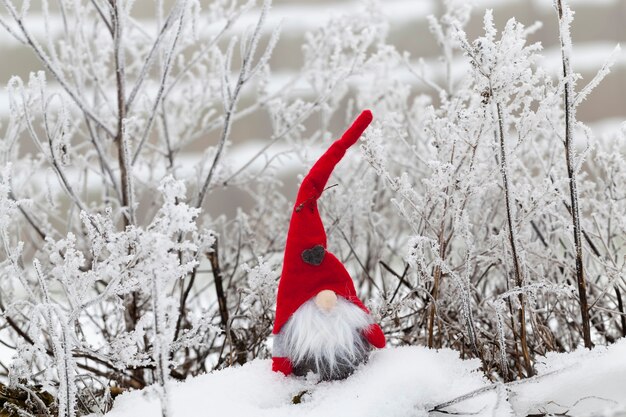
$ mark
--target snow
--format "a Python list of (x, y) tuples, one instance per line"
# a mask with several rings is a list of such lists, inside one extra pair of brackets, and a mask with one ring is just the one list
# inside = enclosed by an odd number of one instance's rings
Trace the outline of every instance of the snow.
[[(505, 385), (492, 383), (482, 374), (479, 360), (461, 360), (457, 352), (448, 349), (434, 350), (416, 346), (389, 348), (374, 352), (369, 362), (344, 381), (315, 383), (313, 378), (286, 377), (270, 371), (270, 360), (256, 360), (243, 366), (230, 368), (193, 378), (169, 387), (172, 417), (226, 415), (233, 417), (342, 416), (375, 417), (428, 416), (428, 411), (437, 405), (480, 389), (484, 390), (469, 399), (450, 406), (444, 411), (477, 416), (524, 416), (535, 413), (565, 413), (572, 416), (617, 416), (626, 411), (626, 338), (609, 347), (597, 347), (591, 351), (581, 349), (571, 353), (551, 353), (536, 364), (537, 376)], [(141, 391), (129, 392), (118, 397), (108, 417), (145, 417), (161, 415), (158, 397), (154, 389), (148, 388)], [(293, 404), (291, 399), (303, 391), (307, 391), (300, 404)]]
[[(445, 349), (437, 351), (419, 347), (400, 347), (374, 352), (369, 362), (344, 381), (316, 383), (305, 378), (288, 377), (272, 372), (270, 360), (256, 360), (241, 367), (231, 368), (194, 378), (170, 388), (172, 417), (215, 415), (268, 417), (299, 416), (303, 417), (326, 416), (395, 417), (407, 416), (407, 411), (416, 416), (425, 415), (432, 406), (486, 385), (487, 381), (479, 370), (480, 364), (477, 360), (461, 361), (457, 352)], [(159, 400), (151, 389), (122, 395), (116, 400), (113, 410), (106, 416), (121, 417), (160, 416)], [(490, 393), (483, 398), (466, 402), (466, 406), (473, 411), (480, 410), (485, 400), (495, 404), (495, 393)], [(293, 397), (305, 390), (311, 393), (304, 396), (301, 404), (292, 404)]]
[(537, 382), (529, 382), (521, 384), (515, 390), (515, 395), (511, 397), (511, 402), (518, 415), (526, 415), (532, 411), (537, 412), (567, 413), (572, 416), (603, 415), (619, 415), (610, 413), (621, 412), (626, 416), (626, 339), (623, 338), (611, 347), (597, 347), (591, 352), (582, 349), (568, 354), (551, 353), (537, 365), (538, 375)]

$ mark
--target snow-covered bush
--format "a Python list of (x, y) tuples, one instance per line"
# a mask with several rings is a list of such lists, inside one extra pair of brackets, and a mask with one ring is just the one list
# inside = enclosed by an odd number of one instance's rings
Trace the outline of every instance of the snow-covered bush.
[[(331, 248), (349, 266), (358, 290), (381, 321), (390, 343), (456, 348), (466, 357), (479, 357), (489, 377), (508, 379), (533, 375), (537, 354), (570, 350), (582, 343), (609, 343), (626, 334), (624, 260), (626, 224), (625, 171), (620, 131), (611, 143), (596, 142), (590, 129), (575, 119), (577, 106), (608, 72), (608, 63), (591, 83), (576, 93), (577, 75), (570, 70), (569, 9), (558, 1), (565, 73), (547, 74), (538, 63), (541, 46), (526, 41), (539, 26), (526, 27), (512, 18), (499, 34), (489, 10), (484, 17), (484, 35), (471, 41), (463, 31), (471, 12), (465, 1), (446, 1), (447, 13), (429, 19), (430, 30), (441, 48), (441, 61), (430, 68), (386, 43), (387, 23), (375, 1), (348, 15), (334, 18), (306, 36), (301, 70), (278, 86), (268, 63), (281, 29), (268, 26), (269, 0), (255, 9), (254, 2), (214, 1), (203, 10), (197, 0), (177, 0), (169, 11), (156, 1), (154, 22), (135, 19), (132, 1), (58, 1), (59, 13), (49, 16), (47, 1), (35, 12), (28, 2), (4, 1), (3, 27), (39, 59), (43, 71), (9, 81), (10, 113), (1, 135), (0, 228), (4, 256), (0, 268), (0, 336), (15, 353), (0, 371), (15, 387), (39, 384), (56, 395), (55, 411), (64, 416), (107, 411), (112, 392), (156, 383), (164, 415), (168, 409), (168, 381), (267, 356), (275, 295), (292, 196), (283, 195), (278, 174), (287, 153), (307, 164), (317, 156), (313, 146), (325, 145), (336, 135), (331, 122), (348, 123), (361, 108), (372, 108), (375, 118), (360, 149), (342, 164), (321, 201)], [(248, 123), (250, 116), (265, 117), (272, 129), (259, 152), (243, 162), (230, 156), (232, 127)], [(220, 192), (227, 188), (246, 193), (251, 204), (232, 215), (216, 212)], [(43, 15), (45, 37), (37, 38), (31, 31), (38, 21), (32, 13)], [(431, 94), (419, 94), (409, 76), (430, 89)], [(307, 95), (293, 95), (293, 85), (307, 86)], [(574, 140), (588, 144), (582, 153), (574, 147)], [(286, 152), (272, 152), (278, 142)]]
[[(626, 209), (617, 195), (606, 198), (612, 187), (604, 183), (620, 176), (597, 171), (614, 165), (602, 158), (621, 159), (618, 139), (607, 144), (596, 141), (590, 129), (575, 119), (576, 107), (610, 70), (611, 56), (595, 78), (577, 94), (573, 88), (578, 77), (570, 66), (571, 43), (569, 32), (572, 11), (557, 1), (564, 65), (562, 74), (547, 74), (539, 64), (541, 44), (528, 44), (527, 37), (541, 26), (527, 27), (511, 18), (499, 34), (489, 10), (484, 14), (484, 35), (469, 41), (462, 27), (467, 23), (467, 10), (450, 0), (445, 16), (430, 19), (430, 29), (442, 48), (443, 77), (429, 79), (423, 66), (417, 70), (406, 55), (387, 51), (370, 76), (375, 90), (395, 92), (374, 102), (365, 93), (360, 98), (361, 105), (372, 105), (383, 118), (365, 134), (364, 155), (391, 193), (388, 200), (401, 220), (399, 224), (390, 221), (391, 235), (404, 237), (404, 242), (394, 242), (387, 259), (383, 258), (395, 284), (382, 303), (389, 319), (388, 332), (404, 343), (455, 347), (465, 355), (479, 357), (488, 375), (495, 371), (506, 379), (533, 375), (535, 357), (550, 351), (569, 351), (580, 344), (609, 343), (625, 334), (623, 301), (624, 267), (621, 221)], [(388, 68), (404, 66), (434, 92), (432, 97), (397, 93), (411, 90), (387, 76)], [(574, 141), (588, 143), (582, 152), (574, 147)], [(459, 77), (454, 75), (465, 62), (466, 70)]]

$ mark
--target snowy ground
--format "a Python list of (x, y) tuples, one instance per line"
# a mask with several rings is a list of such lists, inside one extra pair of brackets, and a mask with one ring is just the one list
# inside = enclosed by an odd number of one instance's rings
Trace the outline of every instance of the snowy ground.
[[(317, 384), (311, 379), (287, 377), (271, 372), (269, 360), (257, 360), (241, 367), (227, 369), (198, 377), (170, 386), (170, 402), (173, 417), (195, 416), (264, 417), (298, 416), (303, 417), (323, 416), (360, 417), (413, 417), (455, 415), (494, 416), (498, 417), (554, 414), (572, 416), (626, 416), (626, 338), (610, 347), (599, 347), (590, 352), (582, 350), (569, 354), (552, 354), (537, 365), (539, 375), (533, 379), (504, 386), (491, 384), (481, 373), (479, 360), (461, 360), (456, 352), (445, 349), (437, 351), (419, 347), (389, 348), (373, 353), (370, 362), (345, 381)], [(117, 399), (109, 417), (126, 417), (161, 416), (159, 400), (152, 389), (123, 394)], [(481, 392), (468, 399), (445, 408), (443, 413), (429, 411), (437, 405), (482, 388)], [(306, 390), (300, 404), (293, 404), (293, 397)]]

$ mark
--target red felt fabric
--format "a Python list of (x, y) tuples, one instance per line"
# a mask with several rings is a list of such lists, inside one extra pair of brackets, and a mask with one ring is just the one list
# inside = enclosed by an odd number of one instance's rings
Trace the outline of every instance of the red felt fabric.
[(293, 370), (291, 361), (287, 358), (283, 357), (272, 357), (272, 371), (276, 372), (280, 372), (286, 375), (290, 375)]
[[(355, 144), (372, 120), (372, 113), (365, 109), (340, 139), (336, 140), (314, 165), (301, 184), (293, 210), (287, 237), (283, 266), (278, 289), (276, 315), (273, 332), (277, 334), (293, 313), (305, 302), (323, 290), (331, 290), (358, 306), (368, 313), (367, 309), (357, 296), (352, 279), (342, 263), (331, 253), (326, 250), (322, 263), (316, 266), (303, 261), (302, 252), (319, 245), (326, 249), (327, 239), (323, 224), (318, 210), (317, 201), (321, 195), (334, 168), (342, 158), (349, 147)], [(384, 347), (384, 336), (378, 325), (374, 325), (377, 330), (368, 331), (366, 336), (373, 346)]]
[(364, 337), (367, 339), (370, 344), (377, 348), (384, 348), (386, 343), (384, 334), (382, 330), (378, 324), (373, 324), (366, 328), (363, 332)]

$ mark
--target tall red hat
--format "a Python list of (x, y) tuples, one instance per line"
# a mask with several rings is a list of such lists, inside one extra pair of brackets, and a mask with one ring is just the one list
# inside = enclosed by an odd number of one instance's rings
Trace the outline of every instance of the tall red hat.
[[(273, 333), (278, 334), (282, 327), (300, 306), (323, 290), (330, 290), (350, 301), (368, 313), (367, 309), (357, 296), (352, 279), (343, 264), (331, 253), (327, 249), (327, 238), (317, 205), (317, 200), (321, 195), (334, 168), (343, 157), (348, 148), (356, 142), (372, 120), (372, 113), (365, 109), (340, 139), (336, 140), (314, 165), (301, 184), (293, 211), (288, 232), (282, 272), (278, 289), (276, 315)], [(384, 347), (384, 338), (381, 331), (382, 344)]]

